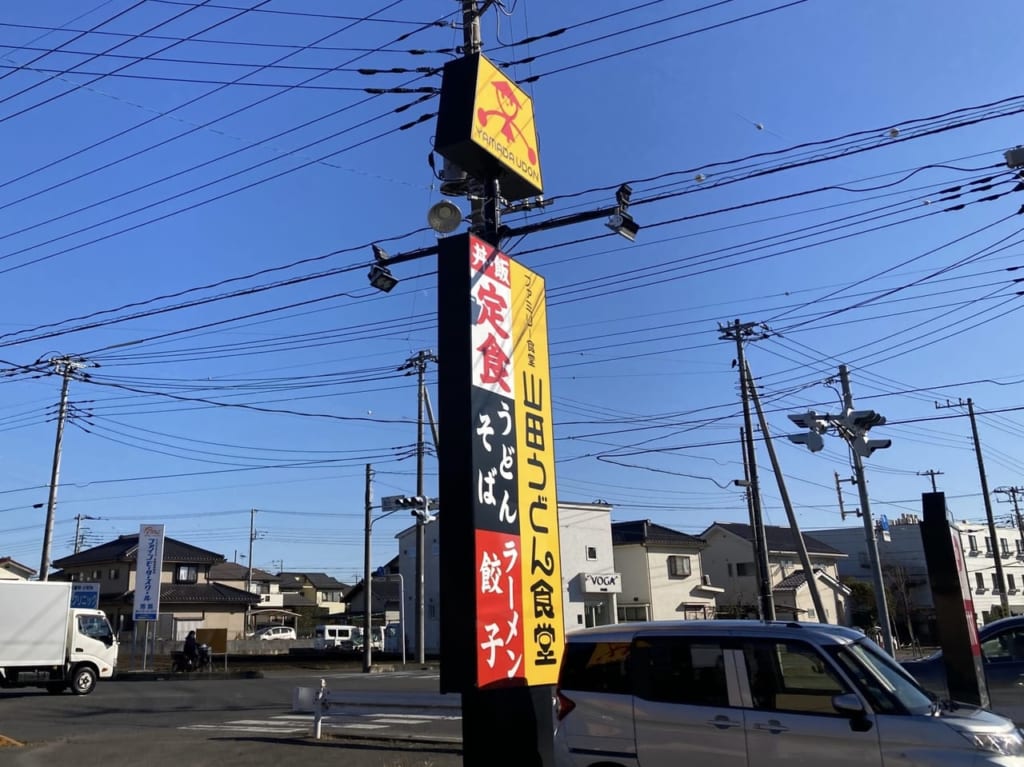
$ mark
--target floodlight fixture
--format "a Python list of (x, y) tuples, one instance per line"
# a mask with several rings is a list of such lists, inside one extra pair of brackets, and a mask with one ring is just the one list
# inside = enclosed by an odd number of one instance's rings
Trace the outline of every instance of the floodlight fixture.
[(387, 267), (379, 263), (376, 263), (371, 266), (368, 276), (371, 286), (386, 293), (389, 292), (398, 284), (399, 280), (395, 278)]
[(611, 215), (605, 225), (613, 231), (631, 241), (635, 241), (637, 233), (640, 227), (632, 218), (629, 214), (623, 211), (619, 211)]
[(428, 225), (436, 232), (440, 234), (448, 234), (456, 230), (463, 220), (463, 215), (459, 207), (449, 200), (445, 199), (436, 203), (428, 210), (427, 217)]
[(636, 235), (640, 227), (628, 212), (632, 192), (632, 188), (627, 184), (622, 184), (615, 193), (616, 201), (616, 209), (606, 222), (606, 226), (613, 231), (631, 241), (635, 241)]

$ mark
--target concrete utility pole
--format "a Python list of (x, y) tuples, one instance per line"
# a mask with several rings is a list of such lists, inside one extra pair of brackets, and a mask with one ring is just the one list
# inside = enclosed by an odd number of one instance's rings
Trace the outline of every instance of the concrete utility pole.
[[(406, 371), (407, 375), (417, 374), (417, 417), (416, 470), (417, 476), (416, 495), (425, 498), (424, 483), (424, 455), (425, 451), (424, 438), (425, 376), (428, 362), (438, 363), (438, 358), (429, 350), (421, 350), (400, 366), (398, 371)], [(425, 529), (428, 514), (422, 516), (417, 515), (416, 528), (416, 568), (415, 611), (417, 663), (425, 664)]]
[(1014, 506), (1014, 514), (1020, 537), (1018, 547), (1018, 559), (1024, 554), (1024, 519), (1021, 514), (1019, 506), (1018, 497), (1024, 492), (1024, 488), (1014, 486), (1010, 487), (998, 487), (993, 492), (997, 494), (1008, 495)]
[[(851, 445), (850, 452), (853, 458), (856, 482), (858, 489), (867, 547), (872, 571), (876, 605), (884, 648), (891, 656), (895, 657), (895, 648), (888, 608), (884, 582), (878, 550), (876, 535), (872, 519), (866, 484), (866, 479), (861, 453)], [(844, 403), (844, 413), (848, 414), (853, 412), (853, 398), (850, 388), (849, 372), (846, 365), (840, 365), (839, 369)]]
[[(973, 403), (973, 399), (967, 398), (966, 403), (971, 425), (973, 442), (975, 450), (984, 502), (988, 529), (995, 570), (995, 575), (1000, 596), (1000, 601), (1003, 617), (1010, 616), (1009, 602), (1002, 563), (1002, 559), (987, 481)], [(961, 400), (956, 403), (949, 403), (942, 405), (935, 403), (936, 409), (944, 409), (954, 407), (963, 407), (965, 403)]]
[(80, 552), (82, 542), (80, 529), (82, 520), (96, 520), (100, 518), (91, 516), (87, 515), (79, 514), (75, 516), (76, 522), (76, 526), (74, 542), (74, 553), (77, 554)]
[(52, 537), (55, 520), (55, 513), (64, 428), (67, 415), (69, 384), (75, 372), (87, 364), (82, 358), (65, 357), (51, 359), (50, 364), (53, 368), (54, 372), (62, 376), (62, 384), (57, 421), (57, 427), (51, 472), (50, 484), (39, 574), (39, 580), (47, 581), (50, 568)]
[(917, 476), (927, 476), (931, 479), (932, 492), (934, 493), (938, 492), (935, 477), (940, 476), (944, 474), (942, 471), (938, 471), (930, 469), (925, 471), (917, 472)]
[(371, 565), (371, 540), (373, 497), (372, 486), (373, 472), (371, 464), (366, 464), (364, 505), (365, 515), (364, 566), (363, 574), (364, 592), (364, 627), (363, 650), (363, 673), (370, 673), (372, 666), (372, 588)]
[(775, 451), (774, 446), (761, 405), (758, 392), (747, 364), (746, 369), (748, 389), (753, 399), (765, 445), (777, 480), (777, 484), (804, 572), (817, 615), (817, 622), (829, 622), (820, 595), (817, 581), (788, 493)]
[[(742, 323), (737, 318), (732, 325), (719, 324), (720, 340), (734, 340), (737, 348), (737, 365), (740, 375), (740, 389), (746, 438), (745, 455), (747, 461), (751, 512), (753, 524), (753, 541), (755, 565), (757, 571), (759, 598), (759, 609), (760, 617), (765, 620), (775, 620), (775, 612), (768, 558), (768, 553), (763, 521), (751, 416), (747, 385), (746, 363), (744, 352), (744, 340), (755, 335), (756, 323)], [(757, 337), (763, 338), (763, 334)]]
[[(252, 593), (253, 557), (253, 547), (256, 536), (254, 521), (257, 510), (254, 508), (250, 510), (250, 522), (249, 543), (247, 564), (246, 591), (250, 594)], [(251, 604), (247, 602), (246, 609), (246, 630), (250, 632), (253, 628), (252, 624)]]
[(848, 515), (854, 515), (858, 517), (862, 516), (861, 511), (857, 509), (850, 511), (845, 510), (841, 487), (841, 482), (845, 481), (855, 485), (856, 480), (853, 478), (842, 480), (840, 478), (838, 472), (834, 472), (834, 476), (837, 495), (838, 504), (840, 511), (842, 521), (845, 521), (845, 517)]

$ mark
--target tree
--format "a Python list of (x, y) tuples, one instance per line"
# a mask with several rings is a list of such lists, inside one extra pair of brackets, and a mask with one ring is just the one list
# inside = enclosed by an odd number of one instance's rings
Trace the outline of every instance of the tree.
[(870, 583), (849, 577), (842, 579), (843, 583), (851, 590), (850, 598), (850, 611), (852, 624), (866, 630), (871, 628), (877, 624), (877, 612), (873, 587)]

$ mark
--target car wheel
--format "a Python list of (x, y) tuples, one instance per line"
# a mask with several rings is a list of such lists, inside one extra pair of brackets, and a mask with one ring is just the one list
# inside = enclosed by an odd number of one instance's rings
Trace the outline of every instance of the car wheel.
[(96, 672), (90, 666), (81, 666), (74, 673), (71, 686), (72, 692), (76, 695), (85, 695), (91, 693), (96, 684), (97, 678)]

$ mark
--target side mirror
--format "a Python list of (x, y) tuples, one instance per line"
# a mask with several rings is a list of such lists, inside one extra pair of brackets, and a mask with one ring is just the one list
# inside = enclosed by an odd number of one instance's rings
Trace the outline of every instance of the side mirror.
[(834, 708), (842, 714), (852, 717), (861, 716), (865, 714), (865, 709), (862, 701), (855, 693), (847, 693), (834, 696), (831, 701)]

